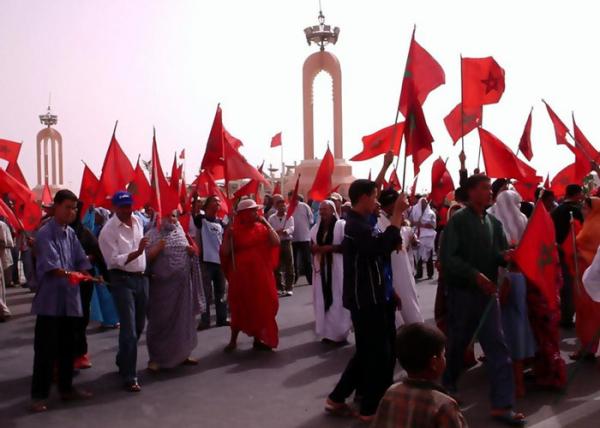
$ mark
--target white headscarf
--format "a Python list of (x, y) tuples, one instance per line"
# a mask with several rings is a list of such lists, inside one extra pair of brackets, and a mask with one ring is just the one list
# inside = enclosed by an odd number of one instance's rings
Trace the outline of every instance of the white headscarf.
[(522, 200), (521, 196), (514, 190), (507, 190), (500, 193), (497, 197), (496, 202), (493, 206), (492, 214), (501, 222), (508, 241), (510, 245), (514, 245), (518, 244), (524, 232), (528, 222), (527, 218), (520, 210), (520, 204)]

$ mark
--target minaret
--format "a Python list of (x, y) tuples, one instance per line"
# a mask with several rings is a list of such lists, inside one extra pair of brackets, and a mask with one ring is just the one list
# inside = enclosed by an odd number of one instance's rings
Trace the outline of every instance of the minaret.
[(63, 185), (63, 161), (62, 138), (61, 134), (51, 126), (57, 124), (58, 120), (58, 116), (52, 113), (51, 108), (49, 103), (46, 114), (39, 115), (40, 122), (47, 127), (39, 131), (36, 138), (37, 142), (37, 187), (42, 187), (47, 183), (54, 191)]

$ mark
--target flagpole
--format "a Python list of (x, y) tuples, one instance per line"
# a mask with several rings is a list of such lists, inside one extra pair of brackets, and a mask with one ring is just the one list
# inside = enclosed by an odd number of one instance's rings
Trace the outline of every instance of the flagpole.
[(464, 99), (463, 92), (463, 75), (462, 62), (463, 64), (462, 57), (462, 52), (460, 55), (460, 62), (461, 78), (460, 76), (461, 84), (461, 110), (460, 108), (461, 116), (461, 150), (463, 154), (464, 152), (464, 114), (463, 97)]
[(283, 140), (281, 137), (281, 145), (280, 143), (281, 151), (281, 192), (285, 200), (284, 183), (285, 166), (284, 159), (283, 144)]
[(116, 120), (113, 131), (113, 137), (115, 136), (118, 123), (118, 120)]

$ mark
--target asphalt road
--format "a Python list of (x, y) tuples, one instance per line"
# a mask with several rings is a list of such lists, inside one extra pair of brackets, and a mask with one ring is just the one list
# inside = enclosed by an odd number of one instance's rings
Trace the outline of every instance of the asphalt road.
[[(281, 340), (279, 349), (271, 354), (251, 350), (251, 339), (241, 335), (239, 351), (225, 355), (222, 350), (228, 339), (228, 328), (216, 328), (198, 333), (199, 345), (192, 355), (201, 361), (197, 367), (182, 367), (156, 375), (146, 373), (147, 352), (144, 339), (140, 343), (138, 364), (143, 391), (138, 395), (122, 391), (114, 363), (117, 341), (117, 331), (100, 332), (94, 324), (90, 326), (88, 337), (93, 368), (82, 371), (74, 383), (92, 390), (96, 396), (91, 400), (74, 404), (63, 404), (53, 391), (49, 411), (43, 414), (32, 414), (27, 411), (33, 352), (33, 317), (29, 315), (31, 296), (25, 289), (9, 289), (8, 303), (14, 314), (13, 319), (0, 325), (0, 428), (27, 427), (82, 427), (95, 428), (121, 427), (286, 428), (335, 428), (365, 426), (352, 420), (334, 418), (323, 413), (323, 403), (353, 351), (352, 345), (335, 348), (316, 342), (313, 331), (312, 289), (306, 286), (297, 288), (295, 296), (282, 299), (278, 318)], [(529, 427), (600, 427), (600, 372), (595, 364), (584, 363), (579, 365), (566, 393), (562, 395), (537, 389), (530, 383), (527, 396), (519, 402), (519, 406), (529, 417)], [(484, 369), (480, 364), (464, 375), (460, 388), (465, 404), (464, 411), (470, 427), (497, 427), (488, 417), (487, 382)], [(435, 288), (434, 282), (422, 282), (418, 286), (423, 311), (427, 319), (432, 319)], [(573, 333), (567, 332), (562, 343), (564, 356), (575, 348)], [(570, 363), (571, 372), (576, 367)]]

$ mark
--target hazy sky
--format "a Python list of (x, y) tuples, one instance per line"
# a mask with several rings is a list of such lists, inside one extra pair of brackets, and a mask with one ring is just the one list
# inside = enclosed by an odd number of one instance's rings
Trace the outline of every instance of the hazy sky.
[[(35, 135), (41, 127), (37, 115), (45, 111), (49, 91), (65, 145), (66, 184), (78, 190), (84, 159), (98, 174), (116, 119), (120, 120), (116, 136), (133, 163), (139, 154), (149, 159), (152, 127), (156, 126), (160, 153), (166, 168), (170, 168), (174, 151), (186, 148), (188, 182), (198, 169), (217, 103), (221, 101), (226, 128), (245, 143), (242, 152), (253, 164), (279, 162), (279, 149), (269, 149), (270, 136), (283, 130), (286, 161), (302, 158), (302, 113), (301, 70), (304, 59), (317, 48), (307, 46), (302, 29), (317, 22), (318, 0), (142, 0), (66, 1), (2, 0), (0, 7), (0, 138), (24, 141), (20, 163), (31, 185), (35, 184)], [(484, 107), (484, 126), (515, 149), (531, 105), (535, 106), (533, 123), (534, 165), (541, 174), (554, 173), (574, 160), (567, 148), (556, 147), (551, 125), (540, 99), (544, 96), (569, 125), (571, 110), (575, 110), (580, 128), (598, 148), (600, 136), (597, 102), (600, 94), (597, 44), (600, 38), (595, 1), (472, 1), (322, 0), (327, 22), (342, 28), (338, 44), (330, 49), (340, 58), (343, 78), (344, 154), (347, 159), (361, 150), (361, 137), (393, 122), (412, 26), (417, 23), (416, 39), (439, 61), (446, 73), (446, 84), (431, 94), (423, 107), (435, 140), (435, 155), (447, 156), (454, 175), (459, 147), (453, 147), (442, 120), (460, 99), (459, 56), (493, 56), (506, 69), (506, 91), (499, 105)], [(321, 156), (331, 135), (330, 82), (323, 76), (316, 77), (316, 155)], [(469, 169), (475, 167), (478, 139), (474, 132), (466, 140)], [(381, 159), (354, 164), (358, 176), (380, 167)], [(418, 186), (428, 188), (430, 180), (426, 173)]]

